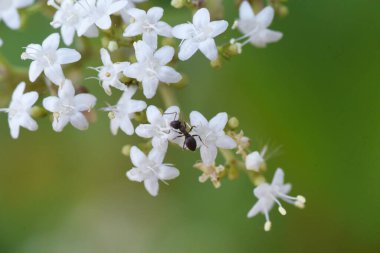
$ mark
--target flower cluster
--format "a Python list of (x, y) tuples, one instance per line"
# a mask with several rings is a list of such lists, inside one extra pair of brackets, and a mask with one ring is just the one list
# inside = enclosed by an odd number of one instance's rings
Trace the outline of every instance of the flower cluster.
[[(159, 181), (165, 183), (179, 176), (180, 172), (174, 165), (164, 162), (170, 145), (191, 152), (199, 151), (200, 161), (193, 166), (202, 172), (198, 180), (203, 183), (209, 179), (216, 188), (221, 187), (223, 178), (236, 179), (240, 170), (247, 174), (256, 186), (253, 193), (258, 199), (257, 204), (247, 213), (250, 218), (261, 212), (266, 216), (265, 231), (270, 230), (269, 211), (277, 202), (281, 215), (286, 213), (279, 199), (302, 208), (306, 202), (303, 196), (292, 197), (287, 195), (291, 185), (283, 183), (284, 172), (278, 168), (271, 184), (266, 183), (263, 174), (267, 169), (266, 162), (266, 147), (262, 152), (250, 151), (250, 140), (239, 127), (239, 121), (225, 112), (218, 113), (209, 120), (198, 111), (192, 111), (189, 115), (190, 123), (182, 120), (184, 114), (177, 105), (170, 103), (163, 97), (165, 103), (170, 105), (165, 110), (147, 102), (157, 95), (158, 89), (167, 90), (172, 85), (183, 81), (183, 75), (176, 70), (176, 64), (188, 60), (199, 51), (209, 60), (214, 63), (232, 50), (237, 54), (241, 53), (243, 46), (249, 43), (261, 48), (267, 44), (281, 39), (282, 34), (268, 29), (274, 17), (274, 9), (270, 6), (265, 7), (258, 14), (254, 13), (248, 1), (243, 1), (240, 6), (240, 16), (232, 28), (236, 27), (245, 35), (217, 47), (217, 38), (226, 32), (229, 25), (226, 20), (212, 20), (209, 9), (198, 6), (204, 1), (198, 1), (192, 22), (172, 26), (163, 21), (164, 11), (161, 7), (152, 7), (147, 10), (136, 8), (135, 4), (144, 0), (49, 0), (47, 5), (56, 9), (50, 24), (61, 32), (51, 34), (40, 44), (33, 43), (26, 46), (20, 58), (24, 60), (31, 60), (28, 75), (30, 82), (44, 82), (51, 95), (42, 99), (42, 107), (34, 106), (40, 96), (34, 91), (24, 93), (26, 86), (25, 82), (20, 83), (14, 91), (9, 107), (0, 110), (8, 114), (8, 120), (12, 138), (18, 138), (20, 126), (34, 132), (39, 127), (33, 117), (40, 115), (35, 111), (43, 111), (52, 115), (52, 126), (54, 131), (61, 132), (70, 123), (75, 129), (86, 130), (91, 120), (91, 112), (96, 106), (97, 98), (80, 85), (81, 79), (72, 74), (64, 65), (85, 66), (97, 72), (97, 76), (85, 79), (96, 79), (108, 96), (118, 93), (120, 98), (115, 105), (109, 105), (98, 110), (109, 113), (111, 134), (116, 135), (120, 129), (123, 134), (130, 135), (134, 134), (148, 141), (148, 145), (128, 145), (125, 153), (130, 157), (133, 167), (125, 173), (129, 180), (144, 183), (144, 187), (150, 195), (157, 196), (159, 191)], [(75, 39), (77, 37), (101, 37), (102, 46), (99, 50), (101, 64), (97, 67), (88, 67), (83, 50), (77, 49), (59, 47), (61, 38), (66, 46), (77, 45), (76, 40), (86, 40), (86, 38)], [(17, 9), (33, 4), (33, 0), (7, 0), (0, 2), (0, 18), (12, 29), (19, 28), (20, 22)], [(132, 98), (141, 91), (147, 101)], [(180, 7), (180, 1), (172, 1), (173, 6)], [(174, 38), (179, 40), (178, 51)]]

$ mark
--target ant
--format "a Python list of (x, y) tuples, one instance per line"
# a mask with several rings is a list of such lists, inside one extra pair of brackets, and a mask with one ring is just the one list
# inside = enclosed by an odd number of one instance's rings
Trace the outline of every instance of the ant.
[[(177, 114), (177, 112), (174, 112), (175, 116), (173, 121), (170, 122), (170, 126), (174, 129), (179, 131), (174, 131), (181, 134), (174, 138), (176, 139), (181, 137), (185, 137), (185, 139), (183, 145), (183, 149), (185, 149), (185, 145), (189, 150), (194, 151), (195, 151), (197, 147), (197, 143), (196, 142), (195, 137), (198, 137), (203, 144), (203, 142), (199, 135), (191, 135), (190, 133), (193, 129), (196, 126), (191, 126), (189, 132), (187, 129), (187, 123), (183, 121), (183, 122), (179, 120), (176, 120)], [(167, 113), (170, 114), (172, 113)]]

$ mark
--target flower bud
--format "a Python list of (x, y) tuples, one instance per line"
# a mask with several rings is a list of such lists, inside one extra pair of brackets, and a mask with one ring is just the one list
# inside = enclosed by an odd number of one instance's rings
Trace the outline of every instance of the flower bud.
[(260, 170), (265, 168), (265, 161), (263, 157), (261, 156), (259, 152), (256, 151), (251, 153), (246, 157), (245, 163), (247, 170), (256, 171), (254, 172), (259, 172)]
[(222, 61), (219, 56), (216, 60), (210, 62), (211, 67), (217, 69), (221, 68), (222, 66)]
[(115, 51), (119, 48), (118, 45), (116, 41), (110, 41), (108, 44), (108, 49), (110, 52), (114, 52)]
[(181, 8), (185, 6), (186, 2), (186, 0), (172, 0), (171, 3), (171, 5), (175, 8)]
[(231, 117), (228, 122), (228, 126), (232, 129), (235, 129), (239, 127), (239, 120), (235, 117)]
[(284, 17), (288, 15), (289, 14), (289, 10), (287, 6), (283, 5), (281, 5), (277, 10), (279, 16)]
[(129, 157), (130, 153), (131, 147), (130, 145), (126, 145), (122, 147), (121, 153), (125, 156)]
[(42, 118), (48, 115), (48, 113), (43, 107), (37, 106), (33, 106), (31, 109), (31, 116), (34, 118)]

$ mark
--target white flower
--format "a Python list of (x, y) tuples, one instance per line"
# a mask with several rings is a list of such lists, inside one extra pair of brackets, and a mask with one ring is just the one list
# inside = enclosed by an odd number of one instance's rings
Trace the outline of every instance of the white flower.
[(82, 112), (90, 111), (94, 107), (96, 103), (96, 97), (90, 94), (81, 94), (75, 95), (75, 90), (70, 80), (66, 79), (62, 87), (58, 91), (58, 97), (54, 96), (47, 97), (43, 101), (43, 105), (45, 109), (53, 113), (54, 118), (53, 123), (53, 129), (57, 132), (61, 132), (66, 125), (70, 122), (74, 127), (80, 130), (84, 130), (88, 129), (88, 122), (86, 118)]
[(153, 7), (146, 12), (142, 10), (135, 8), (130, 9), (126, 12), (135, 20), (128, 26), (124, 32), (123, 36), (127, 37), (131, 37), (136, 36), (142, 34), (143, 41), (147, 43), (151, 47), (155, 49), (157, 48), (157, 39), (158, 35), (166, 37), (172, 37), (171, 31), (171, 27), (166, 23), (159, 20), (162, 18), (164, 10), (159, 7)]
[(78, 35), (81, 36), (85, 34), (89, 29), (94, 29), (94, 25), (103, 30), (107, 30), (111, 27), (112, 23), (110, 16), (111, 15), (119, 11), (127, 5), (127, 0), (112, 1), (114, 0), (79, 0), (77, 5), (80, 5), (81, 16), (83, 17), (78, 27)]
[(128, 62), (123, 62), (113, 63), (111, 59), (110, 55), (106, 49), (102, 48), (100, 51), (101, 57), (102, 62), (104, 66), (99, 67), (94, 69), (100, 73), (98, 73), (98, 77), (102, 84), (103, 89), (105, 90), (106, 94), (110, 95), (112, 94), (111, 90), (111, 86), (120, 90), (125, 90), (126, 86), (120, 80), (120, 79), (123, 75), (123, 70), (124, 70), (131, 64)]
[(167, 84), (179, 82), (183, 77), (171, 67), (165, 66), (167, 64), (171, 61), (174, 55), (174, 49), (169, 46), (165, 46), (161, 48), (155, 52), (149, 45), (142, 41), (134, 42), (134, 46), (136, 54), (137, 63), (132, 64), (123, 72), (126, 76), (137, 79), (137, 80), (142, 82), (143, 90), (144, 95), (149, 99), (155, 96), (158, 86), (160, 81)]
[(62, 48), (58, 49), (59, 45), (60, 37), (58, 33), (54, 33), (49, 36), (43, 41), (42, 45), (36, 44), (30, 44), (26, 47), (26, 51), (21, 55), (22, 60), (31, 59), (32, 61), (29, 70), (29, 78), (32, 83), (39, 77), (42, 72), (46, 75), (48, 79), (57, 85), (61, 85), (65, 78), (62, 69), (61, 65), (76, 62), (80, 60), (81, 56), (76, 50), (67, 48)]
[(176, 106), (171, 106), (162, 114), (156, 106), (151, 105), (147, 109), (146, 113), (149, 124), (140, 124), (136, 129), (136, 134), (141, 137), (146, 138), (152, 138), (152, 144), (154, 148), (161, 150), (164, 152), (166, 152), (168, 145), (168, 140), (175, 138), (178, 134), (174, 132), (170, 126), (170, 123), (175, 120), (177, 120), (180, 112), (179, 108)]
[(202, 114), (196, 111), (192, 111), (190, 115), (190, 121), (192, 126), (194, 127), (191, 134), (194, 135), (199, 135), (195, 137), (197, 141), (197, 146), (200, 146), (200, 151), (202, 160), (205, 165), (213, 165), (217, 156), (217, 148), (228, 149), (232, 149), (236, 147), (236, 142), (229, 136), (225, 134), (224, 129), (227, 123), (228, 119), (227, 113), (219, 113), (208, 122)]
[(116, 105), (105, 108), (102, 110), (110, 112), (109, 116), (111, 120), (111, 126), (110, 124), (112, 134), (115, 135), (117, 134), (119, 128), (128, 135), (132, 135), (134, 132), (134, 128), (130, 119), (134, 117), (134, 113), (143, 111), (147, 106), (147, 105), (144, 101), (136, 100), (131, 99), (134, 94), (138, 91), (136, 86), (130, 86), (125, 88), (125, 90), (123, 94)]
[(174, 27), (172, 31), (174, 37), (183, 40), (180, 47), (179, 59), (184, 61), (188, 59), (195, 54), (198, 49), (211, 61), (216, 60), (218, 56), (217, 46), (216, 46), (214, 38), (227, 30), (228, 25), (227, 21), (222, 20), (218, 21), (214, 21), (210, 22), (210, 15), (208, 9), (202, 8), (195, 13), (193, 17), (193, 23), (185, 24), (181, 24)]
[(54, 28), (61, 28), (61, 33), (63, 41), (67, 45), (71, 45), (73, 41), (78, 25), (81, 20), (81, 14), (79, 9), (80, 7), (78, 3), (76, 3), (72, 0), (64, 0), (59, 7), (55, 2), (56, 1), (51, 1), (47, 4), (54, 6), (57, 10), (51, 23)]
[[(262, 154), (256, 151), (254, 152), (253, 152), (248, 155), (247, 156), (245, 160), (245, 165), (247, 169), (252, 171), (259, 172), (262, 167), (265, 167), (265, 162), (264, 157), (263, 157), (265, 152), (262, 152)], [(266, 150), (265, 148), (264, 151)]]
[(253, 192), (258, 199), (258, 200), (248, 213), (247, 216), (249, 218), (253, 217), (259, 213), (263, 213), (265, 216), (266, 222), (264, 227), (265, 231), (269, 231), (271, 227), (271, 223), (269, 217), (269, 211), (271, 210), (275, 203), (279, 206), (278, 210), (282, 215), (286, 215), (286, 211), (281, 204), (279, 200), (280, 198), (284, 201), (295, 205), (300, 208), (303, 208), (306, 201), (304, 197), (299, 195), (295, 197), (288, 196), (287, 194), (291, 189), (291, 184), (284, 184), (284, 174), (283, 170), (279, 168), (276, 171), (271, 184), (263, 183), (256, 187)]
[(20, 28), (20, 17), (17, 11), (17, 9), (26, 7), (32, 4), (33, 4), (34, 0), (1, 0), (0, 3), (0, 21), (3, 20), (8, 27), (12, 29), (16, 29)]
[(247, 1), (243, 1), (240, 7), (240, 18), (237, 22), (239, 30), (245, 35), (238, 39), (237, 40), (248, 38), (243, 44), (244, 45), (250, 42), (254, 45), (258, 47), (265, 47), (267, 43), (276, 42), (282, 38), (283, 34), (280, 32), (273, 31), (268, 28), (272, 22), (274, 15), (274, 11), (271, 6), (267, 6), (256, 15), (254, 13), (251, 6)]
[(29, 92), (24, 94), (25, 87), (25, 83), (21, 82), (16, 88), (13, 93), (11, 102), (8, 108), (0, 109), (0, 112), (4, 112), (8, 113), (8, 120), (12, 138), (16, 139), (19, 135), (20, 126), (25, 128), (31, 131), (37, 131), (38, 127), (37, 123), (30, 117), (31, 107), (34, 105), (38, 98), (38, 93), (33, 91), (34, 92)]
[(159, 189), (159, 185), (158, 180), (165, 182), (165, 180), (170, 180), (175, 178), (179, 176), (179, 171), (175, 168), (169, 165), (163, 163), (165, 152), (162, 152), (155, 149), (151, 150), (147, 157), (141, 150), (134, 146), (132, 146), (130, 153), (131, 161), (135, 167), (128, 171), (126, 174), (130, 181), (143, 182), (146, 189), (152, 196), (157, 196)]

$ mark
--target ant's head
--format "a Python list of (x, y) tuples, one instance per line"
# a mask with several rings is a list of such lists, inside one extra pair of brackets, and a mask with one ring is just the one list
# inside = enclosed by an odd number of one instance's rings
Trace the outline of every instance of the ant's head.
[(182, 125), (181, 121), (177, 120), (175, 120), (171, 122), (170, 125), (172, 128), (176, 129), (180, 129), (181, 125)]

